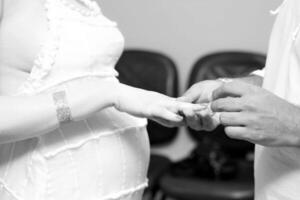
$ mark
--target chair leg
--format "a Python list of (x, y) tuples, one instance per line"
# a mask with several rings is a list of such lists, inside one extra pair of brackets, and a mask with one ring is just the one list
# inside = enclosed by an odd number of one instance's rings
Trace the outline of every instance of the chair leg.
[(156, 199), (158, 200), (166, 200), (167, 199), (167, 195), (162, 192), (161, 192), (159, 196), (160, 197)]
[(144, 193), (143, 200), (154, 200), (159, 199), (155, 197), (159, 196), (159, 192), (158, 188), (153, 188), (152, 190), (148, 190)]
[(163, 194), (161, 200), (166, 200), (167, 199), (167, 195)]
[(150, 199), (153, 200), (157, 199), (156, 198), (157, 194), (154, 190), (150, 195)]

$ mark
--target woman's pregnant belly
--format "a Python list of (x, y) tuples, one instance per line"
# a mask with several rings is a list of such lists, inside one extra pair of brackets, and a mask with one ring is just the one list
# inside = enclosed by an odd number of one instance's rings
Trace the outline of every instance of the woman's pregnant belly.
[[(38, 139), (32, 139), (14, 144), (15, 151), (11, 151), (11, 145), (8, 145), (7, 155), (12, 155), (8, 166), (3, 166), (2, 181), (6, 187), (5, 192), (0, 193), (0, 200), (14, 199), (7, 197), (14, 195), (26, 200), (45, 200), (52, 199), (59, 200), (72, 199), (77, 200), (87, 199), (91, 200), (102, 199), (124, 199), (133, 196), (128, 199), (140, 199), (143, 190), (146, 186), (147, 182), (146, 176), (149, 162), (149, 144), (147, 132), (145, 127), (146, 123), (146, 119), (139, 119), (118, 111), (113, 108), (108, 108), (83, 121), (70, 123), (63, 125), (60, 129), (42, 136)], [(21, 155), (20, 152), (26, 152)]]

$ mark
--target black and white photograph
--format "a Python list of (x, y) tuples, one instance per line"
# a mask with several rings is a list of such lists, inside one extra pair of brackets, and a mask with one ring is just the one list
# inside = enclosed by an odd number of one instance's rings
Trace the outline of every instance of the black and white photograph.
[(84, 0), (0, 0), (0, 200), (300, 200), (300, 0)]

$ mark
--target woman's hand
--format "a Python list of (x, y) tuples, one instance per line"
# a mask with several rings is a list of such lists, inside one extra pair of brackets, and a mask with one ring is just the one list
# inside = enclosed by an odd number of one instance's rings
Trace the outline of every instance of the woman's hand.
[(202, 109), (202, 106), (200, 105), (177, 101), (176, 98), (172, 98), (165, 95), (159, 93), (136, 88), (132, 87), (122, 84), (121, 83), (116, 91), (115, 106), (119, 111), (126, 112), (132, 115), (139, 117), (143, 117), (151, 119), (165, 126), (171, 127), (183, 125), (184, 123), (183, 117), (179, 114), (187, 112), (191, 113), (195, 113)]

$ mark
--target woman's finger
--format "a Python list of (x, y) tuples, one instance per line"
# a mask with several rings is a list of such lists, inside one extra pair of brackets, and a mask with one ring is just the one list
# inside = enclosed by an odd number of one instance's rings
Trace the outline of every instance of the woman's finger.
[(169, 110), (165, 108), (157, 107), (156, 107), (152, 109), (151, 114), (152, 117), (150, 118), (158, 119), (162, 119), (173, 122), (181, 122), (183, 121), (183, 117), (176, 113), (172, 112)]
[(178, 122), (170, 121), (160, 118), (152, 118), (153, 121), (155, 121), (160, 124), (167, 127), (171, 128), (175, 127), (179, 127), (185, 125), (184, 121)]
[(177, 100), (176, 105), (178, 112), (185, 112), (189, 114), (202, 111), (203, 110), (207, 108), (207, 104), (197, 104), (182, 102), (178, 102)]

